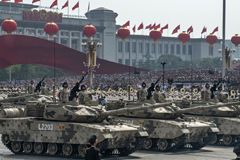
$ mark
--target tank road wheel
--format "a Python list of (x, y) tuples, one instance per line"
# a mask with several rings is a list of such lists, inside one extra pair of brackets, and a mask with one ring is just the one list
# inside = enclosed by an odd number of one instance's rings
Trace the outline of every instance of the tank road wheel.
[(22, 146), (21, 142), (15, 141), (13, 143), (12, 141), (11, 147), (13, 152), (16, 153), (22, 152), (23, 149)]
[(153, 144), (151, 139), (150, 138), (146, 138), (144, 142), (143, 148), (146, 149), (150, 149), (152, 147), (152, 143)]
[(50, 155), (54, 155), (57, 154), (58, 150), (58, 147), (56, 143), (49, 143), (48, 146), (48, 152)]
[(33, 151), (33, 146), (31, 142), (24, 142), (23, 145), (23, 149), (25, 153), (32, 153)]
[(157, 143), (158, 149), (162, 150), (160, 151), (165, 151), (169, 148), (169, 144), (167, 140), (165, 139), (159, 139)]
[(45, 153), (47, 149), (45, 144), (41, 143), (34, 143), (34, 149), (35, 153), (40, 154)]
[(64, 155), (69, 156), (73, 154), (73, 148), (71, 144), (64, 144), (62, 147), (62, 151)]
[(5, 134), (3, 134), (2, 137), (2, 143), (6, 145), (10, 143), (9, 135)]
[(232, 144), (234, 141), (235, 140), (233, 136), (229, 135), (225, 135), (221, 138), (223, 138), (223, 141), (224, 145), (228, 145), (227, 146)]
[(85, 157), (85, 150), (88, 148), (87, 145), (79, 145), (78, 148), (78, 153), (81, 157)]
[(210, 143), (211, 145), (216, 144), (218, 143), (219, 139), (218, 135), (216, 135), (218, 134), (214, 135), (211, 142)]

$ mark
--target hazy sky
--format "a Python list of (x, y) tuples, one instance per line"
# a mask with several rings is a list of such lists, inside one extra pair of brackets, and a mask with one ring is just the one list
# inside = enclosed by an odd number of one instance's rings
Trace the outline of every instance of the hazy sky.
[[(194, 31), (190, 36), (197, 38), (201, 36), (202, 27), (207, 26), (207, 34), (213, 31), (215, 27), (219, 26), (219, 32), (215, 35), (222, 37), (222, 7), (223, 3), (222, 0), (80, 0), (80, 15), (84, 15), (87, 10), (88, 6), (88, 2), (90, 2), (90, 9), (94, 9), (100, 7), (104, 7), (112, 10), (118, 14), (117, 20), (117, 24), (122, 25), (129, 20), (130, 20), (131, 29), (136, 23), (136, 26), (143, 22), (144, 26), (148, 25), (152, 23), (160, 23), (162, 28), (165, 24), (169, 24), (169, 29), (164, 31), (163, 36), (177, 36), (177, 34), (171, 35), (172, 31), (176, 26), (180, 24), (181, 31), (186, 31), (192, 24)], [(240, 35), (240, 22), (238, 21), (238, 17), (240, 14), (240, 0), (227, 0), (226, 13), (226, 38), (231, 38), (234, 34), (239, 33)], [(54, 0), (41, 0), (41, 4), (44, 6), (50, 6)], [(67, 0), (58, 0), (58, 7), (60, 8), (64, 5)], [(79, 0), (69, 0), (70, 7), (72, 8)], [(77, 8), (74, 12), (70, 10), (70, 14), (77, 15), (78, 13)], [(67, 12), (67, 7), (61, 11), (66, 14)], [(27, 3), (32, 3), (32, 0), (23, 0)], [(148, 34), (148, 30), (144, 30), (144, 34)], [(139, 31), (135, 34), (142, 34), (142, 31)], [(37, 1), (36, 5), (40, 4)]]

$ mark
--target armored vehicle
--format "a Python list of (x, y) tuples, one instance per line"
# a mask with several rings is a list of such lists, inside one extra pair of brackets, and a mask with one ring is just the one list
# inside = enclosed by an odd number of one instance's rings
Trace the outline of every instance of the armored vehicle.
[[(217, 104), (219, 105), (199, 106), (187, 109), (181, 109), (173, 105), (170, 105), (165, 107), (161, 107), (154, 109), (145, 110), (130, 112), (126, 114), (118, 114), (117, 119), (121, 119), (126, 121), (130, 123), (137, 124), (139, 123), (147, 129), (149, 136), (146, 140), (144, 147), (144, 149), (148, 150), (152, 150), (167, 151), (180, 147), (189, 147), (195, 149), (199, 149), (205, 146), (212, 141), (215, 136), (219, 131), (214, 123), (201, 121), (193, 118), (184, 118), (182, 114), (197, 111), (202, 111), (202, 110), (215, 108), (223, 106), (223, 104)], [(135, 102), (128, 102), (121, 100), (117, 101), (108, 102), (106, 108), (108, 110), (114, 109), (125, 108), (131, 108), (144, 102), (139, 101)], [(145, 100), (144, 103), (148, 102), (154, 104), (159, 104), (152, 100)]]
[[(217, 97), (209, 101), (205, 101), (203, 98), (201, 101), (188, 101), (190, 100), (178, 101), (174, 102), (176, 105), (182, 108), (189, 108), (193, 106), (201, 105), (208, 106), (214, 104), (220, 104), (224, 106), (222, 107), (200, 111), (192, 112), (187, 116), (196, 117), (205, 121), (214, 122), (217, 126), (219, 130), (219, 132), (214, 138), (214, 139), (211, 144), (227, 145), (227, 146), (235, 144), (236, 142), (240, 140), (240, 130), (239, 126), (240, 124), (240, 120), (239, 116), (240, 114), (240, 110), (239, 105), (240, 103), (238, 99), (227, 99), (228, 95), (223, 93), (222, 92), (221, 98), (217, 99)], [(201, 95), (204, 96), (204, 90)]]
[(85, 149), (91, 145), (88, 142), (90, 136), (95, 135), (98, 137), (98, 148), (105, 154), (113, 154), (128, 155), (142, 147), (144, 140), (148, 135), (144, 128), (141, 126), (126, 124), (120, 121), (115, 121), (107, 117), (113, 115), (122, 114), (139, 110), (155, 108), (169, 105), (169, 103), (163, 104), (149, 105), (149, 104), (137, 106), (129, 109), (125, 108), (108, 111), (105, 111), (101, 106), (93, 106), (79, 105), (74, 101), (69, 103), (49, 104), (36, 101), (27, 102), (23, 117), (13, 118), (0, 118), (0, 134), (2, 134), (2, 142), (8, 149), (17, 154), (31, 154), (53, 156), (74, 157), (83, 158)]

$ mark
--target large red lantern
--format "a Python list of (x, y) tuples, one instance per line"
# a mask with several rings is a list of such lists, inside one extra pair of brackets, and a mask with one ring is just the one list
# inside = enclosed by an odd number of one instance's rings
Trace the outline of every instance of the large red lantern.
[(122, 41), (125, 41), (126, 38), (129, 37), (130, 33), (130, 30), (129, 29), (125, 27), (121, 27), (119, 30), (118, 28), (117, 35), (122, 38)]
[(239, 47), (238, 46), (240, 43), (240, 36), (237, 34), (236, 34), (231, 38), (231, 42), (236, 45), (235, 46), (235, 47)]
[(190, 37), (189, 33), (188, 33), (185, 31), (183, 31), (183, 32), (179, 34), (178, 38), (182, 43), (182, 45), (186, 45), (186, 41), (187, 43), (190, 39)]
[(49, 34), (49, 38), (53, 38), (53, 35), (57, 33), (59, 28), (58, 29), (58, 25), (53, 22), (51, 22), (47, 23), (44, 27), (44, 31), (48, 34)]
[(155, 29), (151, 31), (149, 35), (151, 39), (153, 39), (155, 44), (156, 42), (157, 44), (158, 38), (159, 40), (162, 36), (162, 35), (161, 31), (159, 31), (156, 29)]
[(88, 37), (88, 40), (90, 40), (92, 36), (96, 34), (96, 29), (93, 25), (90, 24), (86, 25), (83, 29), (83, 34)]
[(216, 35), (212, 34), (211, 34), (207, 36), (206, 39), (206, 41), (210, 44), (211, 48), (215, 42), (216, 43), (218, 39)]
[(17, 29), (17, 23), (13, 20), (10, 18), (7, 19), (2, 22), (2, 29), (7, 32), (8, 35), (12, 35), (10, 34)]

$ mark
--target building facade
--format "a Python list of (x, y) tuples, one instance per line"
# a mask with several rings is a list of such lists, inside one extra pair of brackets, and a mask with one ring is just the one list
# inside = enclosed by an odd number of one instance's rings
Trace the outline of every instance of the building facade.
[[(118, 14), (111, 10), (102, 7), (92, 10), (81, 17), (77, 16), (67, 16), (63, 15), (61, 23), (57, 23), (59, 27), (59, 31), (54, 37), (55, 42), (69, 47), (78, 51), (85, 52), (85, 51), (81, 44), (87, 41), (87, 37), (82, 32), (83, 27), (88, 24), (92, 24), (96, 27), (97, 31), (96, 35), (92, 36), (94, 41), (102, 43), (102, 47), (98, 50), (97, 57), (110, 61), (128, 65), (130, 60), (130, 65), (137, 66), (137, 63), (146, 60), (146, 55), (150, 56), (150, 60), (155, 61), (163, 54), (172, 54), (180, 57), (184, 60), (199, 59), (209, 57), (221, 57), (217, 50), (221, 49), (221, 44), (220, 40), (211, 48), (204, 38), (200, 38), (196, 39), (192, 38), (186, 45), (182, 45), (177, 37), (162, 37), (156, 44), (146, 35), (130, 35), (125, 42), (122, 42), (121, 38), (116, 35), (117, 30), (120, 26), (116, 24), (116, 19)], [(16, 21), (18, 25), (17, 30), (12, 34), (17, 34), (37, 37), (50, 40), (44, 30), (44, 25), (48, 22), (38, 21), (34, 21), (24, 20), (22, 10), (26, 10), (30, 11), (39, 10), (38, 6), (29, 4), (11, 4), (11, 12), (9, 7), (9, 3), (1, 3), (0, 10), (0, 18), (1, 22), (8, 18), (11, 18)], [(7, 33), (0, 28), (0, 35), (4, 35)]]

